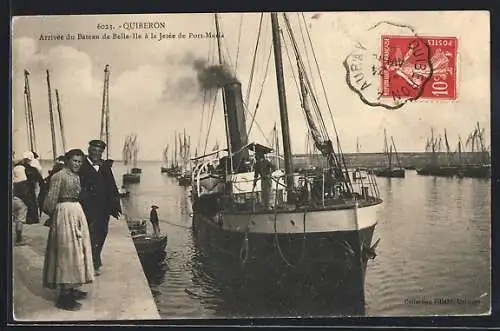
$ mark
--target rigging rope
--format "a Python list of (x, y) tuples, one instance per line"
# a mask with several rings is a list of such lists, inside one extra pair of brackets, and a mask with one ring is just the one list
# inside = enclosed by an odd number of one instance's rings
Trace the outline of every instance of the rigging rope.
[[(224, 47), (227, 58), (227, 61), (222, 61), (225, 62), (230, 66), (228, 67), (235, 67), (232, 65), (232, 61), (229, 50), (226, 43), (223, 43), (223, 38), (220, 38), (221, 46), (223, 45)], [(220, 31), (224, 31), (223, 24), (221, 19), (219, 19)], [(222, 55), (223, 59), (225, 57), (223, 53)]]
[[(312, 70), (310, 61), (309, 57), (309, 53), (307, 50), (305, 39), (302, 27), (299, 20), (299, 28), (303, 44), (304, 44), (304, 48), (305, 52), (306, 60), (311, 77), (313, 88), (314, 95), (315, 94), (317, 94), (316, 85), (315, 87), (314, 79), (312, 76)], [(304, 26), (306, 26), (306, 23), (304, 19)], [(297, 13), (297, 16), (299, 16), (299, 13)]]
[[(294, 71), (293, 68), (294, 67), (291, 59), (290, 56), (286, 43), (283, 43), (284, 45), (286, 55), (292, 69), (291, 72), (294, 79), (294, 81), (300, 100), (302, 100), (302, 94), (299, 86), (298, 79), (296, 76)], [(311, 128), (307, 124), (308, 131), (312, 136)], [(303, 113), (307, 123), (307, 116), (305, 113), (305, 109)], [(281, 30), (281, 34), (284, 40), (284, 36)]]
[(320, 129), (322, 136), (323, 140), (329, 140), (328, 132), (324, 123), (322, 116), (316, 97), (312, 88), (308, 76), (304, 73), (306, 73), (300, 54), (298, 47), (292, 32), (290, 24), (286, 16), (285, 15), (285, 20), (287, 24), (287, 31), (295, 53), (299, 69), (303, 74), (304, 82), (309, 94), (310, 94), (313, 106), (314, 113), (316, 116), (319, 123)]
[[(311, 48), (320, 80), (328, 109), (332, 122), (336, 138), (337, 145), (340, 155), (340, 162), (337, 158), (337, 156), (334, 150), (332, 150), (329, 159), (333, 161), (336, 167), (341, 166), (348, 176), (343, 175), (347, 186), (352, 192), (352, 183), (348, 174), (347, 166), (345, 160), (340, 144), (338, 133), (333, 119), (333, 115), (327, 97), (326, 91), (317, 59), (314, 50), (309, 32), (306, 25), (305, 27)], [(296, 41), (293, 35), (292, 29), (286, 13), (283, 13), (288, 33), (297, 56), (298, 63), (302, 72), (305, 72)], [(325, 124), (323, 120), (321, 112), (319, 109), (319, 104), (313, 92), (312, 99), (315, 112), (325, 133), (327, 138), (328, 136)], [(306, 86), (311, 92), (312, 90), (311, 84), (306, 74), (304, 75)], [(331, 141), (328, 137), (328, 142)]]
[[(207, 102), (207, 97), (210, 96), (210, 90), (204, 89), (203, 93), (202, 113), (200, 123), (200, 127), (197, 144), (197, 148), (201, 149), (201, 140), (203, 129), (203, 124), (204, 122), (203, 117), (205, 113), (205, 109)], [(215, 47), (213, 47), (214, 43), (214, 41), (208, 43), (208, 51), (207, 62), (210, 64), (214, 56)]]
[[(347, 173), (347, 167), (343, 153), (338, 136), (338, 131), (337, 131), (331, 108), (328, 100), (326, 91), (319, 66), (319, 64), (312, 45), (312, 41), (307, 25), (305, 28), (309, 42), (318, 72), (325, 99), (332, 123), (337, 140), (337, 146), (341, 155), (342, 162), (345, 170)], [(347, 181), (352, 191), (352, 184), (349, 176), (346, 177)], [(305, 21), (304, 15), (302, 12), (303, 20)], [(288, 19), (284, 13), (285, 20)]]
[(295, 265), (290, 262), (285, 256), (281, 248), (279, 241), (277, 227), (277, 210), (276, 205), (278, 194), (279, 178), (276, 182), (274, 209), (274, 244), (277, 249), (280, 256), (287, 266), (293, 269), (297, 268), (302, 262), (305, 256), (306, 244), (306, 235), (305, 222), (307, 210), (304, 210), (302, 224), (303, 222), (303, 230), (301, 254), (299, 259)]
[(250, 77), (248, 83), (247, 90), (247, 94), (245, 100), (245, 104), (248, 104), (251, 92), (252, 85), (255, 67), (256, 60), (260, 37), (261, 34), (263, 17), (263, 13), (261, 13), (258, 31), (257, 38), (254, 50), (252, 64), (250, 73)]
[(204, 149), (203, 154), (206, 154), (207, 145), (209, 136), (211, 131), (211, 127), (215, 111), (215, 109), (217, 98), (218, 93), (215, 93), (214, 98), (210, 120), (206, 138), (204, 146)]
[(244, 13), (240, 14), (240, 20), (238, 36), (237, 48), (236, 53), (235, 68), (235, 72), (237, 71), (239, 56), (240, 45), (242, 28), (243, 18), (243, 14)]
[[(268, 72), (272, 51), (272, 47), (270, 47), (269, 53), (267, 61), (263, 80), (259, 94), (256, 104), (254, 112), (252, 116), (252, 120), (249, 127), (247, 134), (247, 136), (249, 136), (251, 132), (253, 125), (255, 121), (257, 111), (260, 105), (260, 103), (263, 93), (264, 86), (268, 76)], [(258, 125), (258, 123), (255, 124)]]

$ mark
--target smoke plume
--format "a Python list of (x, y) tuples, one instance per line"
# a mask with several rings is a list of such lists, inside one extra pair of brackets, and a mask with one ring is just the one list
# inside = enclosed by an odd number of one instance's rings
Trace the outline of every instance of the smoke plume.
[(166, 102), (173, 101), (184, 104), (192, 104), (204, 99), (204, 95), (208, 92), (214, 93), (217, 89), (222, 87), (227, 84), (238, 82), (238, 80), (232, 72), (229, 67), (222, 65), (215, 65), (211, 64), (206, 60), (198, 57), (191, 53), (186, 53), (181, 56), (176, 56), (171, 54), (165, 58), (166, 65), (171, 69), (165, 81), (161, 99)]
[(202, 91), (208, 89), (220, 88), (228, 84), (233, 83), (237, 83), (238, 80), (227, 66), (219, 65), (209, 65), (205, 60), (201, 59), (196, 59), (193, 63), (193, 68), (196, 72), (199, 87)]

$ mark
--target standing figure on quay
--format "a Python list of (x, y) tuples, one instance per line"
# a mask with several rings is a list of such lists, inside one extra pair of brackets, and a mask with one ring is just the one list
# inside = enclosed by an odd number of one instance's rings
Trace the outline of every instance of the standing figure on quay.
[(93, 140), (89, 142), (88, 154), (83, 163), (80, 171), (80, 175), (82, 188), (82, 194), (80, 200), (88, 222), (91, 238), (93, 259), (96, 276), (100, 274), (100, 269), (102, 265), (101, 254), (107, 236), (110, 216), (119, 218), (122, 212), (120, 202), (119, 192), (111, 169), (112, 160), (102, 160), (102, 154), (107, 145), (101, 140)]

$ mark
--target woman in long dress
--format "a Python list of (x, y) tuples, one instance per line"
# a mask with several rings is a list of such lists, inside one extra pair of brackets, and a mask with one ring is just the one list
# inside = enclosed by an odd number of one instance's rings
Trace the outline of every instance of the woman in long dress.
[(65, 154), (65, 167), (50, 178), (48, 194), (44, 202), (44, 210), (52, 219), (49, 232), (43, 272), (43, 285), (48, 288), (60, 290), (56, 304), (58, 308), (69, 310), (80, 310), (81, 304), (75, 300), (84, 299), (88, 294), (81, 290), (81, 285), (91, 283), (94, 279), (94, 270), (92, 260), (92, 252), (88, 227), (85, 215), (78, 200), (81, 190), (80, 181), (78, 173), (85, 154), (79, 149), (73, 149)]

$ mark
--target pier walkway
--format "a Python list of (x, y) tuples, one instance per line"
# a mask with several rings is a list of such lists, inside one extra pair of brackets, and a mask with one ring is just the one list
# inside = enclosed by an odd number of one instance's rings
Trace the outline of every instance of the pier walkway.
[(46, 242), (49, 228), (39, 224), (25, 226), (23, 231), (26, 245), (13, 247), (13, 300), (14, 320), (19, 321), (78, 321), (160, 319), (159, 314), (136, 251), (125, 220), (118, 220), (111, 218), (108, 235), (102, 256), (103, 264), (101, 276), (97, 276), (93, 284), (85, 285), (83, 289), (88, 291), (89, 295), (85, 300), (81, 300), (82, 306), (81, 310), (75, 312), (62, 310), (55, 307), (56, 291), (48, 289), (42, 287), (42, 274)]

